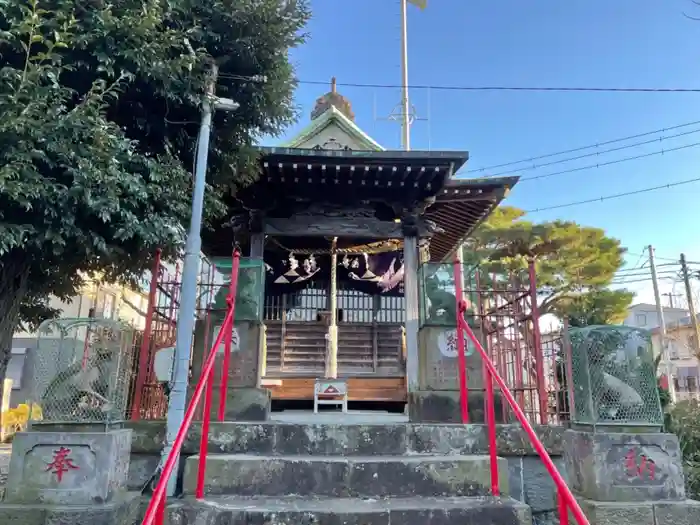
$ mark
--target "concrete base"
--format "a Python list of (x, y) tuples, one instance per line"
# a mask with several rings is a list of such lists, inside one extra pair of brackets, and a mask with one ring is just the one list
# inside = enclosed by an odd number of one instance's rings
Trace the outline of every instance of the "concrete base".
[(127, 525), (138, 525), (143, 517), (140, 513), (141, 499), (140, 493), (122, 493), (106, 504), (78, 505), (15, 504), (7, 503), (0, 503), (0, 523), (10, 525)]
[(372, 411), (350, 410), (344, 413), (339, 411), (322, 411), (316, 414), (312, 411), (302, 410), (284, 410), (283, 412), (272, 412), (269, 419), (273, 422), (277, 422), (297, 424), (309, 424), (314, 425), (323, 424), (340, 425), (357, 424), (383, 424), (408, 423), (409, 419), (407, 414), (399, 413), (393, 413), (382, 411)]
[[(409, 392), (408, 397), (409, 420), (413, 422), (432, 423), (462, 423), (460, 399), (460, 393), (456, 391), (439, 391), (425, 390), (423, 391)], [(470, 391), (468, 397), (469, 423), (485, 423), (484, 400), (484, 394), (480, 391)], [(501, 396), (496, 392), (495, 399), (496, 419), (497, 423), (505, 422), (503, 416), (503, 402)]]
[(685, 492), (682, 458), (678, 438), (674, 434), (652, 433), (643, 434), (623, 433), (595, 433), (577, 430), (567, 430), (564, 435), (564, 451), (565, 463), (572, 490), (583, 497), (594, 501), (607, 502), (685, 501)]
[(289, 498), (220, 498), (200, 502), (188, 500), (168, 505), (166, 522), (170, 525), (249, 525), (254, 524), (277, 525), (302, 524), (327, 525), (458, 525), (473, 524), (532, 525), (529, 507), (510, 498), (430, 498), (412, 497), (396, 499), (311, 499)]
[[(366, 456), (386, 455), (391, 456), (489, 454), (487, 428), (481, 425), (351, 424), (310, 424), (211, 422), (208, 451), (212, 454), (245, 454), (282, 456), (295, 455), (307, 456), (316, 455)], [(517, 425), (499, 425), (496, 430), (499, 456), (537, 456), (521, 427)], [(535, 430), (552, 456), (561, 456), (561, 444), (563, 429), (559, 427), (536, 426)], [(199, 453), (201, 426), (197, 424), (192, 427), (184, 445), (184, 455), (188, 456)], [(156, 437), (159, 453), (162, 433)], [(144, 446), (137, 441), (134, 448)]]
[[(205, 483), (205, 495), (267, 496), (293, 496), (361, 498), (429, 496), (483, 496), (490, 494), (490, 459), (486, 455), (454, 456), (369, 456), (365, 457), (321, 456), (266, 456), (235, 454), (217, 454), (208, 456)], [(198, 470), (199, 456), (187, 458), (183, 485), (186, 494), (194, 494)], [(509, 494), (507, 460), (499, 458), (499, 470), (502, 494)]]
[(104, 432), (72, 432), (68, 433), (48, 431), (36, 432), (20, 432), (14, 438), (7, 485), (4, 498), (5, 502), (21, 504), (86, 505), (107, 503), (126, 490), (131, 449), (132, 431), (126, 429)]
[[(632, 502), (628, 503), (608, 502), (600, 502), (584, 499), (579, 499), (579, 503), (584, 513), (592, 525), (697, 525), (700, 521), (700, 502), (690, 500), (675, 502)], [(572, 515), (569, 523), (576, 523)]]
[[(271, 391), (261, 388), (229, 388), (227, 394), (227, 399), (225, 413), (225, 421), (266, 421), (270, 419), (271, 403)], [(218, 416), (219, 402), (220, 397), (218, 389), (215, 387), (212, 397), (211, 416), (213, 420)]]

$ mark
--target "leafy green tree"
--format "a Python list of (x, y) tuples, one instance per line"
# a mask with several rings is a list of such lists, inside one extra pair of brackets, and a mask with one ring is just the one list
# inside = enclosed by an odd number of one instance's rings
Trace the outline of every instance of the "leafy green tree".
[[(532, 259), (535, 263), (540, 315), (553, 314), (560, 318), (566, 317), (571, 326), (583, 326), (618, 323), (624, 318), (634, 294), (625, 290), (610, 290), (606, 288), (622, 265), (625, 250), (618, 240), (608, 237), (602, 229), (587, 227), (568, 221), (555, 221), (538, 223), (527, 220), (525, 212), (515, 207), (503, 206), (498, 208), (476, 230), (464, 247), (464, 261), (488, 270), (481, 275), (481, 282), (489, 286), (489, 279), (502, 279), (506, 275), (515, 275), (523, 281), (521, 285), (528, 285), (527, 268)], [(556, 360), (556, 373), (562, 389), (558, 394), (558, 406), (564, 414), (570, 413), (563, 353), (559, 350)]]
[(464, 251), (466, 261), (475, 264), (481, 264), (498, 274), (514, 271), (525, 271), (531, 258), (535, 260), (541, 314), (559, 313), (568, 306), (572, 309), (593, 307), (602, 317), (617, 317), (626, 301), (632, 301), (628, 291), (605, 291), (622, 265), (625, 251), (619, 240), (606, 236), (602, 229), (582, 226), (572, 221), (556, 221), (537, 223), (527, 220), (524, 211), (514, 207), (504, 206), (496, 209), (489, 219), (479, 226), (470, 240), (466, 243)]
[(608, 325), (621, 324), (627, 316), (627, 311), (634, 298), (635, 293), (625, 290), (592, 289), (587, 292), (566, 296), (559, 301), (556, 306), (556, 312), (560, 318), (566, 317), (570, 327), (580, 327), (596, 325)]
[(214, 62), (219, 68), (216, 94), (236, 100), (241, 108), (234, 113), (218, 112), (214, 117), (205, 220), (220, 219), (225, 211), (223, 198), (238, 187), (249, 183), (255, 176), (253, 146), (260, 137), (279, 133), (296, 117), (292, 101), (295, 85), (287, 51), (303, 41), (302, 29), (309, 16), (307, 0), (113, 0), (0, 0), (0, 269), (0, 378), (4, 377), (13, 333), (21, 322), (33, 325), (55, 312), (47, 307), (50, 295), (65, 299), (75, 296), (84, 276), (97, 273), (107, 280), (131, 280), (148, 268), (155, 247), (162, 247), (167, 258), (175, 255), (182, 245), (182, 226), (188, 220), (192, 170), (202, 97)]

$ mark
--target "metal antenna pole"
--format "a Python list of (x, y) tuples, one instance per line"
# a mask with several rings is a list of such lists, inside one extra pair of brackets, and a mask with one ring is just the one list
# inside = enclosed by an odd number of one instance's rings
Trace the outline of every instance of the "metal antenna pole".
[(401, 69), (402, 73), (401, 92), (401, 101), (394, 106), (388, 118), (382, 118), (378, 120), (388, 120), (401, 123), (401, 146), (403, 150), (408, 151), (411, 149), (411, 139), (410, 132), (412, 124), (416, 121), (428, 119), (417, 117), (415, 108), (410, 103), (409, 95), (408, 72), (408, 63), (407, 16), (408, 4), (412, 4), (422, 9), (426, 8), (427, 0), (399, 0), (401, 7)]
[(401, 0), (401, 35), (402, 55), (401, 59), (402, 73), (402, 93), (401, 97), (402, 127), (402, 146), (404, 150), (410, 151), (410, 121), (411, 117), (408, 86), (408, 64), (407, 19), (407, 0)]
[(669, 347), (663, 309), (658, 283), (653, 246), (649, 245), (648, 248), (649, 260), (656, 306), (661, 338), (661, 359), (663, 363), (668, 383), (668, 387), (671, 399), (675, 401), (675, 390), (673, 382), (671, 365), (669, 357)]

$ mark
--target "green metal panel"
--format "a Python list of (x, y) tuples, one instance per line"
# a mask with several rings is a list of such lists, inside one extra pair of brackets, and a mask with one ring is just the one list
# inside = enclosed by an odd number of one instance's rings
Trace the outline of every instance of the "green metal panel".
[[(420, 326), (435, 326), (456, 327), (456, 292), (454, 278), (454, 263), (433, 263), (429, 262), (421, 265), (419, 269), (419, 302)], [(476, 281), (478, 268), (474, 267), (469, 267), (462, 265), (464, 280), (463, 287), (465, 296), (469, 303), (467, 314), (467, 319), (471, 324), (477, 303), (477, 290)]]
[[(235, 321), (262, 321), (263, 306), (265, 285), (265, 268), (263, 259), (241, 257), (240, 262), (236, 294)], [(223, 311), (227, 308), (226, 300), (230, 279), (232, 264), (231, 258), (212, 258), (211, 262), (223, 278), (223, 282), (216, 293), (211, 309)]]
[(663, 426), (663, 417), (657, 385), (656, 370), (651, 341), (651, 335), (649, 331), (623, 326), (591, 326), (570, 329), (569, 336), (571, 342), (573, 410), (572, 423), (591, 426), (659, 427)]

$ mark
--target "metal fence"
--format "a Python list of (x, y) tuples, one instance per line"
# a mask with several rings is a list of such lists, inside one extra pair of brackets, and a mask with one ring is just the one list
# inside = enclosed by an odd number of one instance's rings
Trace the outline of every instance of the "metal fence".
[[(524, 412), (534, 424), (557, 424), (568, 420), (562, 381), (556, 376), (557, 362), (560, 358), (561, 334), (550, 334), (544, 341), (540, 332), (534, 267), (532, 263), (519, 271), (453, 263), (428, 263), (421, 266), (419, 277), (420, 307), (420, 326), (451, 327), (456, 326), (455, 274), (462, 274), (461, 288), (467, 303), (467, 321), (481, 339), (483, 346)], [(512, 415), (504, 402), (497, 407), (499, 420), (510, 421)]]
[(656, 371), (650, 333), (644, 330), (622, 326), (591, 326), (591, 327), (569, 329), (572, 355), (572, 387), (574, 399), (572, 419), (574, 423), (588, 425), (651, 427), (663, 427), (663, 417), (658, 390)]
[[(90, 318), (48, 320), (39, 326), (37, 347), (32, 369), (32, 404), (40, 407), (41, 420), (46, 423), (116, 423), (124, 420), (126, 416), (133, 357), (133, 329), (115, 321)], [(36, 422), (38, 417), (31, 421)]]

